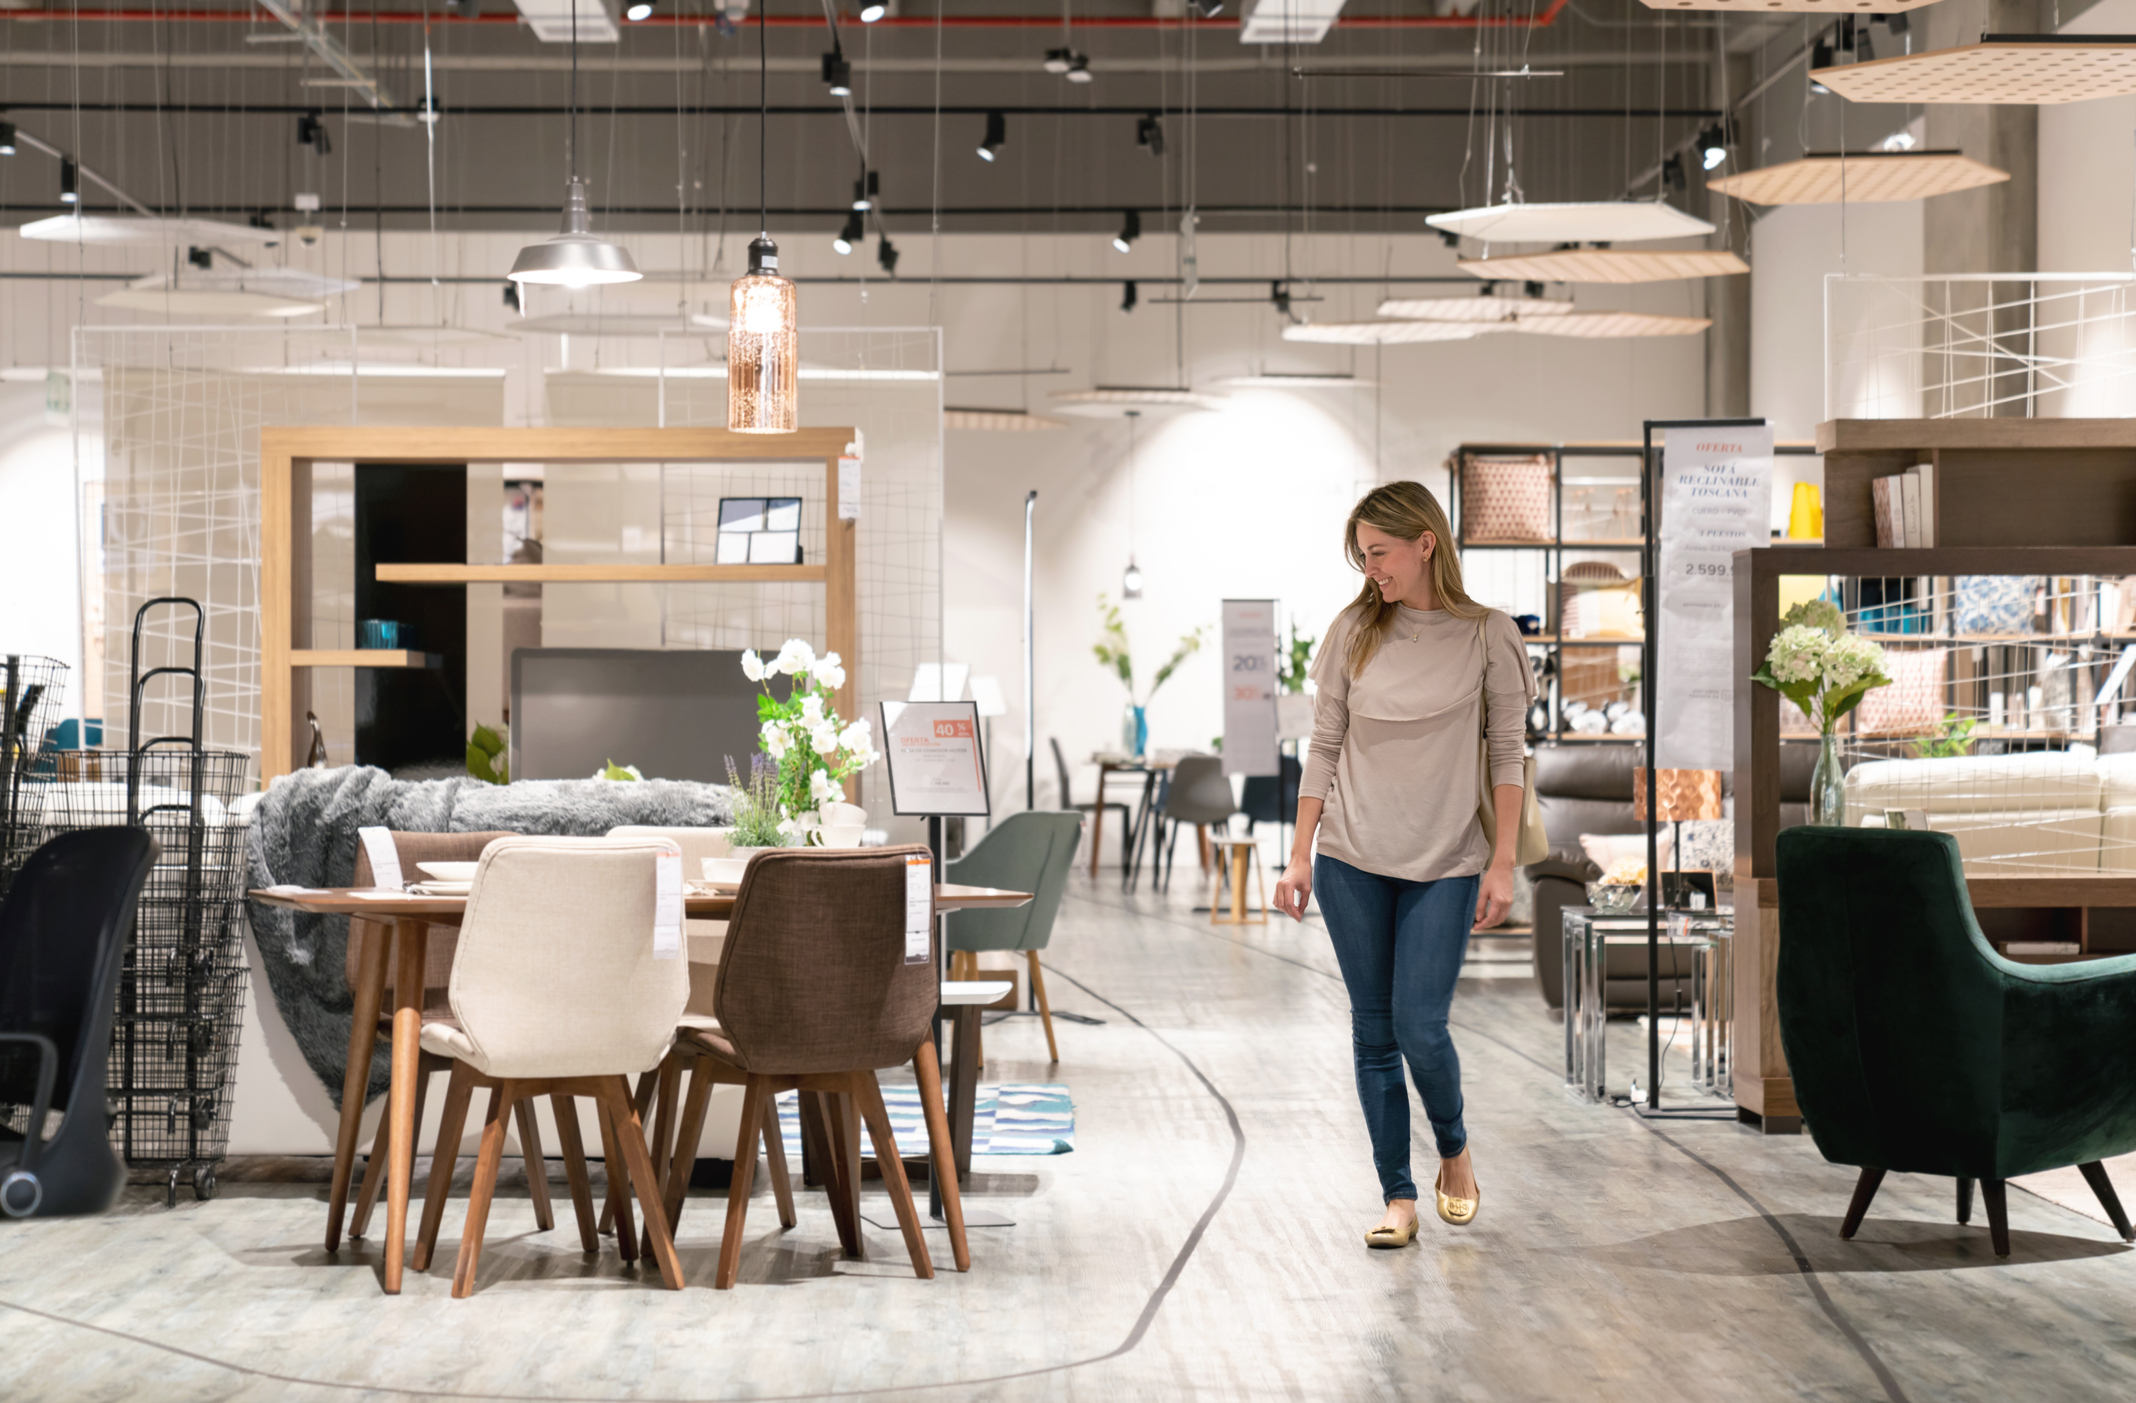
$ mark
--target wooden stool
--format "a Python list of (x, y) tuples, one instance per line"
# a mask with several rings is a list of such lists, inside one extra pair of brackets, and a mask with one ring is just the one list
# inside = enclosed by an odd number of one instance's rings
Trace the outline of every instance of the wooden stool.
[[(1217, 854), (1216, 889), (1210, 904), (1212, 924), (1223, 925), (1266, 924), (1268, 920), (1264, 880), (1257, 843), (1251, 839), (1217, 837), (1210, 841)], [(1245, 897), (1245, 880), (1249, 869), (1253, 875), (1257, 899), (1257, 914), (1249, 915)], [(1223, 891), (1227, 878), (1230, 892), (1228, 912), (1216, 899)]]

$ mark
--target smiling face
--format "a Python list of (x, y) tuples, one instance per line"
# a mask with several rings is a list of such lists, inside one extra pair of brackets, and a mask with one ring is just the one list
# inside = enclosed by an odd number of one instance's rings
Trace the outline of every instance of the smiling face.
[(1419, 608), (1433, 608), (1428, 584), (1429, 560), (1436, 547), (1436, 535), (1427, 529), (1414, 540), (1403, 539), (1361, 521), (1355, 527), (1356, 544), (1363, 558), (1364, 572), (1379, 590), (1382, 599), (1389, 602), (1403, 601)]

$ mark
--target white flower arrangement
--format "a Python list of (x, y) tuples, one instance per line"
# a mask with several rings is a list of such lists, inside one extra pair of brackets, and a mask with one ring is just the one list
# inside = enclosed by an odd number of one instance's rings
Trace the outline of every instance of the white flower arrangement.
[(1869, 690), (1889, 684), (1884, 649), (1874, 641), (1844, 632), (1844, 615), (1827, 601), (1813, 601), (1790, 610), (1770, 643), (1765, 667), (1751, 679), (1781, 692), (1829, 736), (1837, 722), (1858, 705)]
[[(830, 651), (818, 657), (806, 639), (789, 639), (769, 662), (750, 649), (741, 657), (744, 675), (759, 685), (760, 749), (777, 766), (781, 834), (809, 845), (821, 841), (825, 809), (834, 803), (845, 809), (841, 781), (881, 759), (865, 717), (846, 724), (835, 712), (835, 694), (848, 677), (839, 654)], [(783, 702), (770, 694), (770, 680), (781, 675), (793, 679)]]

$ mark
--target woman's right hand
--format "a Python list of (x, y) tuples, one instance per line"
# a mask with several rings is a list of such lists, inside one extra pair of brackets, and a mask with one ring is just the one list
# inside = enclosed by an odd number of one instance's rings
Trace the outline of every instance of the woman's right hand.
[(1301, 923), (1312, 891), (1312, 876), (1309, 861), (1294, 858), (1284, 872), (1275, 889), (1276, 908)]

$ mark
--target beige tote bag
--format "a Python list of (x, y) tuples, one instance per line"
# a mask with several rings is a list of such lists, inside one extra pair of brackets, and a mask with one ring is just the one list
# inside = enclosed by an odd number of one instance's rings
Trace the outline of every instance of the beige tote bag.
[[(1514, 865), (1525, 866), (1542, 860), (1550, 851), (1549, 839), (1540, 815), (1536, 792), (1535, 759), (1531, 752), (1523, 760), (1523, 790), (1514, 856)], [(1488, 644), (1483, 634), (1487, 615), (1478, 621), (1478, 641), (1485, 651), (1484, 682), (1480, 692), (1479, 771), (1479, 799), (1478, 818), (1495, 858), (1496, 808), (1490, 769), (1488, 726)]]

